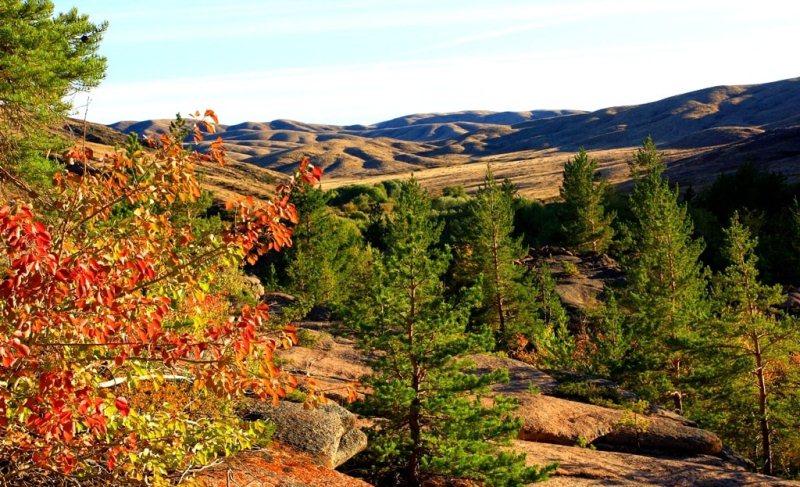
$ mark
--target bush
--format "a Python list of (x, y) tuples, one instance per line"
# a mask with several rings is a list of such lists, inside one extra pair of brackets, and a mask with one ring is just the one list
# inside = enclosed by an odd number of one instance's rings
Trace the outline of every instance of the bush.
[(358, 209), (362, 211), (367, 211), (370, 203), (384, 203), (389, 200), (387, 193), (383, 186), (373, 186), (361, 184), (344, 186), (331, 191), (329, 202), (330, 206), (343, 206), (349, 203), (353, 204), (354, 209)]
[(573, 262), (569, 261), (562, 261), (561, 264), (564, 273), (571, 277), (575, 277), (580, 275), (580, 271), (577, 266)]
[(573, 381), (562, 382), (558, 385), (554, 392), (557, 396), (586, 403), (604, 406), (615, 405), (620, 405), (624, 402), (624, 398), (620, 391), (615, 387), (610, 387), (606, 385), (602, 385), (590, 380), (571, 380)]
[[(290, 244), (287, 222), (298, 219), (286, 197), (293, 185), (282, 188), (273, 204), (258, 204), (251, 199), (230, 204), (228, 210), (236, 214), (236, 220), (206, 226), (178, 215), (202, 196), (194, 170), (197, 162), (222, 162), (221, 139), (211, 144), (206, 155), (184, 149), (185, 127), (181, 119), (166, 133), (151, 141), (152, 152), (130, 147), (80, 175), (62, 171), (56, 172), (54, 189), (44, 198), (0, 207), (0, 376), (1, 475), (6, 479), (41, 472), (54, 476), (115, 480), (125, 478), (156, 484), (167, 483), (176, 472), (211, 461), (216, 456), (262, 444), (266, 425), (254, 422), (245, 429), (235, 417), (197, 416), (181, 391), (169, 389), (179, 398), (172, 401), (140, 400), (143, 388), (161, 388), (170, 374), (191, 379), (193, 390), (228, 399), (247, 391), (263, 398), (277, 398), (293, 388), (297, 381), (279, 371), (271, 361), (273, 349), (296, 342), (293, 329), (278, 330), (266, 328), (266, 305), (248, 306), (245, 290), (232, 287), (225, 277), (229, 270), (270, 250), (278, 250)], [(319, 176), (304, 163), (297, 177), (313, 181)], [(211, 129), (217, 117), (209, 110), (203, 122)], [(89, 165), (87, 154), (75, 151)]]

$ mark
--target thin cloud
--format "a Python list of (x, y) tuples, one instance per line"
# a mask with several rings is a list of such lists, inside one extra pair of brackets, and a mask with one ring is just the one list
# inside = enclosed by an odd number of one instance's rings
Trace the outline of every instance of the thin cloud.
[[(733, 66), (746, 59), (759, 73), (775, 62), (760, 54), (765, 46), (744, 41), (741, 47), (732, 51), (723, 39), (705, 44), (691, 43), (681, 44), (661, 43), (515, 54), (452, 57), (445, 59), (251, 71), (232, 74), (180, 78), (139, 83), (109, 83), (93, 92), (88, 118), (108, 123), (122, 119), (170, 118), (177, 111), (188, 112), (209, 107), (221, 114), (224, 123), (288, 118), (310, 122), (344, 124), (375, 122), (408, 113), (472, 109), (503, 110), (526, 110), (538, 108), (596, 109), (608, 106), (639, 103), (719, 83), (747, 83), (771, 80), (736, 77)], [(668, 79), (657, 75), (665, 70), (677, 73), (701, 72), (708, 61), (703, 52), (719, 52), (713, 76), (697, 77), (675, 76)], [(681, 52), (691, 48), (699, 55), (687, 57)]]
[(694, 0), (676, 0), (667, 3), (624, 0), (594, 1), (566, 2), (556, 5), (535, 5), (521, 10), (515, 10), (509, 20), (537, 19), (536, 21), (459, 37), (436, 44), (419, 52), (425, 52), (445, 49), (508, 36), (543, 28), (605, 18), (615, 18), (619, 16), (643, 15), (656, 17), (662, 13), (693, 12), (696, 16), (698, 8), (715, 11), (726, 3), (714, 0), (699, 4)]

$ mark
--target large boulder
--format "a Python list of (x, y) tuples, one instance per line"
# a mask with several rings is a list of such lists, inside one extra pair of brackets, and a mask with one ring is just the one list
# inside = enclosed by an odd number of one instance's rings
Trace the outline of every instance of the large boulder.
[(652, 451), (670, 453), (720, 455), (723, 447), (720, 439), (713, 433), (661, 416), (649, 416), (624, 410), (601, 407), (548, 396), (527, 394), (518, 397), (520, 405), (515, 414), (523, 421), (519, 437), (523, 440), (567, 445), (590, 444), (633, 451)]
[(244, 285), (249, 291), (256, 299), (260, 299), (264, 296), (266, 292), (264, 287), (261, 281), (258, 277), (251, 275), (241, 275), (241, 280)]
[(202, 469), (192, 480), (195, 484), (206, 487), (251, 486), (249, 487), (370, 487), (370, 484), (323, 466), (312, 456), (276, 442), (269, 450), (242, 452), (227, 458), (219, 464)]
[(327, 403), (315, 408), (306, 408), (303, 404), (284, 401), (275, 406), (267, 402), (252, 400), (243, 408), (242, 415), (246, 420), (262, 419), (274, 424), (276, 429), (273, 438), (298, 450), (310, 454), (328, 468), (336, 468), (367, 447), (367, 439), (366, 434), (356, 427), (356, 416), (335, 403)]
[(640, 414), (625, 410), (605, 407), (568, 400), (547, 395), (557, 391), (558, 382), (549, 375), (523, 362), (494, 355), (474, 355), (470, 358), (477, 364), (479, 374), (502, 368), (509, 369), (510, 383), (492, 385), (492, 393), (515, 397), (520, 405), (514, 413), (522, 422), (519, 438), (523, 440), (567, 445), (588, 444), (630, 451), (652, 451), (669, 453), (721, 455), (723, 446), (720, 439), (713, 433), (694, 427), (691, 422), (680, 416), (659, 410), (646, 414)]

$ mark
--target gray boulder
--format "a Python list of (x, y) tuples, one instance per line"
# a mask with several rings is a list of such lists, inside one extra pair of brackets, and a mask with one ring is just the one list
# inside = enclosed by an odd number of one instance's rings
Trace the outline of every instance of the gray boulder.
[(335, 403), (328, 403), (315, 408), (308, 408), (301, 404), (282, 400), (277, 406), (261, 401), (251, 401), (242, 413), (243, 418), (252, 420), (262, 419), (275, 424), (274, 439), (315, 457), (327, 468), (336, 468), (367, 447), (367, 437), (356, 425), (356, 417), (348, 411)]
[(265, 293), (265, 289), (259, 278), (255, 276), (251, 275), (242, 275), (241, 278), (242, 282), (248, 289), (253, 296), (257, 299), (261, 299)]

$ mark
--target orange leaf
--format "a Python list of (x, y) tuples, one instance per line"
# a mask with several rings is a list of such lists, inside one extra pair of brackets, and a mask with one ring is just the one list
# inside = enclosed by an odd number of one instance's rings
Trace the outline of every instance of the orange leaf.
[(219, 124), (219, 121), (217, 116), (214, 111), (210, 109), (206, 109), (205, 113), (204, 114), (204, 118), (211, 117), (209, 118), (213, 119), (215, 124)]

